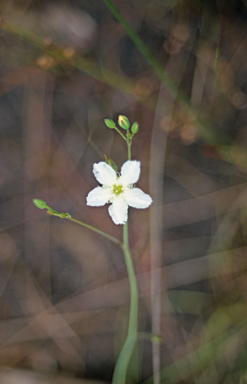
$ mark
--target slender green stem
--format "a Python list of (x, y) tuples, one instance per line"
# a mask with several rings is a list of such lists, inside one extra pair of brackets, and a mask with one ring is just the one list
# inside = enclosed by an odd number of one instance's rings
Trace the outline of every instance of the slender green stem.
[(112, 242), (120, 246), (121, 248), (123, 245), (123, 243), (116, 238), (92, 226), (74, 218), (69, 214), (67, 213), (60, 213), (54, 210), (49, 207), (45, 207), (49, 210), (46, 212), (50, 215), (60, 217), (60, 218), (69, 220), (74, 222), (95, 232), (100, 235), (106, 238)]
[(123, 226), (123, 244), (124, 246), (129, 248), (129, 244), (128, 231), (128, 222), (126, 222)]
[(128, 239), (128, 223), (125, 223), (123, 227), (123, 240), (122, 249), (125, 257), (125, 261), (127, 269), (129, 279), (130, 289), (130, 306), (129, 321), (127, 337), (116, 364), (113, 377), (112, 384), (125, 384), (127, 371), (128, 367), (135, 344), (136, 343), (138, 327), (138, 291), (137, 282), (131, 255), (129, 248)]
[(131, 149), (132, 139), (132, 135), (130, 134), (129, 127), (127, 130), (126, 140), (127, 140), (128, 156), (128, 160), (131, 160)]
[(33, 202), (37, 208), (42, 209), (46, 209), (48, 214), (52, 216), (60, 217), (60, 218), (69, 220), (74, 222), (89, 229), (106, 238), (116, 244), (120, 246), (124, 245), (123, 244), (122, 242), (108, 234), (92, 226), (74, 218), (68, 213), (60, 213), (51, 208), (52, 207), (47, 206), (46, 202), (40, 199), (33, 199)]
[(133, 334), (137, 333), (137, 326), (138, 320), (137, 316), (138, 310), (138, 292), (136, 276), (135, 274), (134, 267), (131, 255), (129, 248), (128, 239), (128, 223), (125, 223), (123, 227), (123, 243), (122, 248), (124, 253), (127, 270), (130, 284), (130, 294), (131, 298), (130, 303), (130, 310), (129, 321), (128, 336), (126, 337), (133, 336)]
[(134, 267), (129, 247), (128, 234), (128, 223), (125, 223), (123, 227), (123, 242), (121, 242), (117, 239), (98, 229), (72, 217), (67, 213), (60, 213), (54, 210), (47, 206), (45, 202), (41, 200), (34, 199), (35, 205), (42, 209), (48, 209), (47, 213), (65, 219), (72, 221), (91, 230), (113, 242), (121, 247), (123, 251), (129, 279), (130, 289), (130, 307), (128, 331), (126, 340), (120, 354), (114, 371), (113, 380), (113, 384), (125, 384), (126, 376), (128, 367), (135, 344), (136, 343), (138, 327), (138, 291), (137, 282), (135, 274)]
[(129, 138), (127, 142), (128, 152), (128, 160), (131, 160), (131, 142)]
[(127, 140), (123, 133), (116, 127), (115, 128), (115, 129), (121, 136), (126, 142)]
[(92, 226), (72, 217), (69, 213), (60, 213), (48, 206), (47, 206), (46, 202), (40, 199), (33, 199), (33, 202), (37, 208), (42, 209), (46, 209), (48, 214), (52, 216), (60, 217), (60, 218), (69, 220), (74, 222), (89, 229), (106, 238), (112, 242), (122, 247), (123, 243), (116, 238)]
[[(117, 361), (114, 372), (112, 384), (125, 384), (127, 371), (128, 367), (135, 345), (137, 337), (138, 327), (138, 289), (136, 276), (129, 246), (128, 231), (128, 221), (123, 226), (123, 243), (121, 247), (123, 251), (129, 280), (130, 288), (130, 305), (129, 320), (127, 337), (124, 344)], [(127, 136), (128, 160), (131, 160), (131, 149), (132, 137), (130, 137), (129, 129), (127, 129)]]
[(118, 238), (113, 237), (102, 231), (98, 229), (72, 217), (64, 217), (67, 219), (76, 223), (89, 229), (106, 238), (112, 242), (122, 247), (123, 246), (122, 242), (117, 239)]

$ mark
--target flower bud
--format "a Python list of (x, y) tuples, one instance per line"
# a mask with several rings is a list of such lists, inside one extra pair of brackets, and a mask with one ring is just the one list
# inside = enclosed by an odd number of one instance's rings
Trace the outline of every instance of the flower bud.
[(118, 123), (120, 127), (126, 130), (130, 127), (130, 123), (127, 117), (123, 115), (119, 115), (118, 119)]
[(110, 119), (104, 119), (104, 121), (107, 127), (111, 128), (109, 129), (114, 129), (115, 128), (115, 124), (114, 121), (113, 121)]
[(37, 208), (42, 209), (48, 208), (45, 201), (44, 201), (40, 199), (33, 199), (33, 202)]
[(111, 166), (116, 172), (118, 172), (118, 168), (114, 161), (106, 156), (105, 154), (104, 156), (107, 164)]
[(65, 219), (71, 218), (71, 215), (68, 213), (61, 213), (60, 216), (60, 218), (67, 218)]
[(134, 134), (138, 132), (139, 128), (139, 124), (136, 122), (134, 122), (131, 128), (131, 132)]

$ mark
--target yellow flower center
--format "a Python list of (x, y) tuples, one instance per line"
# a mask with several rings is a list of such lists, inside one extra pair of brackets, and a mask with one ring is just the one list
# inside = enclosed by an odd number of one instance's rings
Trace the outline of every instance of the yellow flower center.
[(115, 195), (119, 195), (119, 194), (123, 193), (123, 186), (121, 185), (116, 185), (116, 183), (113, 187), (113, 192)]

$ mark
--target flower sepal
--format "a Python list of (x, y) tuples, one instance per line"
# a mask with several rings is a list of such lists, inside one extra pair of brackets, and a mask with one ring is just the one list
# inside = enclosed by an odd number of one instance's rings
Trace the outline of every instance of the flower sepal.
[(113, 160), (109, 158), (105, 155), (104, 156), (107, 164), (111, 166), (116, 172), (118, 172), (118, 168), (116, 164)]

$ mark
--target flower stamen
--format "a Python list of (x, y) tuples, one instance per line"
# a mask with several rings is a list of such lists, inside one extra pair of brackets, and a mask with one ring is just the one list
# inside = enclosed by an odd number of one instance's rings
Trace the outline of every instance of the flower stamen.
[(121, 195), (119, 194), (123, 193), (123, 187), (122, 185), (118, 185), (114, 184), (113, 187), (113, 193), (116, 195)]
[(128, 160), (123, 165), (119, 174), (108, 164), (104, 162), (101, 162), (94, 164), (93, 169), (94, 174), (97, 180), (102, 186), (98, 186), (89, 193), (87, 197), (87, 204), (91, 206), (102, 206), (108, 203), (111, 204), (108, 209), (110, 216), (115, 224), (125, 224), (128, 219), (128, 206), (141, 209), (149, 207), (152, 202), (152, 198), (147, 194), (138, 188), (134, 187), (134, 184), (138, 181), (140, 173), (140, 162)]

